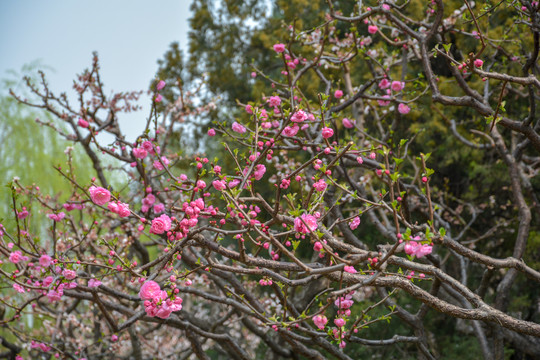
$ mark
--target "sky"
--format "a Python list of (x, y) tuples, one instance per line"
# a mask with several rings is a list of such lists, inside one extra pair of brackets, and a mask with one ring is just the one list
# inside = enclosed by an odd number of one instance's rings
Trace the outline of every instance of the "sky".
[[(0, 78), (10, 77), (7, 71), (12, 70), (20, 72), (23, 65), (39, 60), (41, 64), (52, 67), (54, 71), (46, 70), (47, 79), (53, 91), (73, 94), (72, 86), (75, 76), (91, 66), (92, 52), (97, 50), (100, 60), (102, 81), (105, 85), (105, 93), (133, 90), (146, 90), (157, 69), (157, 60), (162, 57), (171, 42), (178, 41), (182, 49), (187, 49), (188, 21), (190, 0), (37, 0), (0, 0)], [(145, 118), (149, 110), (149, 99), (144, 98), (141, 104), (144, 110), (120, 119), (121, 129), (127, 133), (129, 139), (133, 140), (144, 127)]]

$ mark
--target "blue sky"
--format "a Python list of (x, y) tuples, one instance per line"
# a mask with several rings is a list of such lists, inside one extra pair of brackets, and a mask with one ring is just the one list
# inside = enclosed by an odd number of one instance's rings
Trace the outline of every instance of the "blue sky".
[[(52, 67), (54, 72), (46, 71), (51, 88), (57, 92), (65, 91), (70, 93), (75, 75), (91, 65), (92, 52), (97, 50), (100, 60), (102, 77), (107, 95), (112, 91), (146, 90), (157, 69), (157, 61), (168, 48), (171, 42), (179, 41), (182, 49), (187, 49), (188, 19), (190, 15), (189, 8), (190, 0), (161, 0), (157, 1), (137, 0), (0, 0), (0, 78), (5, 78), (9, 69), (19, 71), (24, 64), (40, 59), (42, 64)], [(134, 138), (142, 127), (149, 108), (148, 101), (141, 102), (145, 110), (122, 120), (121, 126), (128, 134), (130, 138)]]

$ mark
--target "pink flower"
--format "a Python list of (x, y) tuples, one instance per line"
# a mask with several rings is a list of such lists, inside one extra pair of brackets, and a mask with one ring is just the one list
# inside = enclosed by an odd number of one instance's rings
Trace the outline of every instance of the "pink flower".
[(108, 202), (109, 202), (111, 198), (111, 194), (108, 190), (101, 187), (92, 186), (89, 188), (90, 196), (91, 198), (94, 203), (98, 205), (103, 205)]
[(65, 216), (65, 213), (63, 212), (61, 212), (57, 214), (48, 214), (47, 216), (51, 219), (57, 222), (61, 221)]
[(159, 284), (154, 281), (148, 280), (150, 281), (147, 281), (142, 285), (140, 289), (139, 296), (143, 301), (146, 300), (152, 300), (157, 297), (161, 295), (161, 289), (159, 285)]
[(233, 188), (239, 185), (241, 181), (238, 179), (234, 179), (232, 180), (228, 183), (228, 187), (231, 188)]
[(342, 121), (342, 123), (345, 128), (350, 128), (348, 129), (354, 128), (354, 123), (349, 120), (348, 118), (344, 118)]
[(45, 267), (51, 266), (52, 258), (48, 255), (45, 254), (40, 257), (39, 262), (40, 266)]
[(162, 163), (166, 166), (168, 166), (170, 162), (165, 156), (162, 156), (161, 158), (161, 162), (157, 160), (156, 159), (153, 163), (153, 167), (159, 171), (165, 170), (164, 169), (164, 165), (163, 167)]
[[(390, 101), (382, 100), (377, 100), (378, 104), (381, 106), (388, 106), (390, 103)], [(383, 98), (388, 98), (389, 100), (390, 96), (388, 95), (384, 95)]]
[(18, 262), (23, 261), (24, 257), (21, 251), (15, 251), (11, 253), (10, 252), (9, 258), (10, 262), (14, 263), (15, 264), (20, 263)]
[(47, 286), (51, 285), (54, 280), (52, 276), (48, 276), (43, 279), (43, 286), (45, 287), (49, 287)]
[(162, 234), (167, 231), (171, 230), (172, 223), (170, 217), (165, 214), (164, 214), (159, 217), (152, 220), (152, 224), (151, 227), (150, 232), (154, 234)]
[(348, 273), (354, 274), (357, 273), (356, 269), (352, 266), (344, 266), (344, 271)]
[(208, 130), (207, 134), (212, 137), (216, 135), (216, 133), (214, 129), (212, 128)]
[(293, 114), (291, 118), (291, 121), (294, 122), (302, 122), (308, 118), (308, 116), (303, 110), (299, 110)]
[(294, 126), (288, 126), (283, 129), (283, 132), (284, 136), (291, 137), (296, 135), (300, 129), (298, 125), (295, 124)]
[(217, 190), (220, 191), (222, 191), (226, 189), (226, 184), (224, 180), (216, 180), (212, 182), (213, 187)]
[(93, 278), (91, 278), (88, 282), (88, 287), (92, 288), (100, 286), (102, 283), (101, 281)]
[(24, 293), (25, 291), (25, 289), (20, 285), (16, 283), (15, 284), (14, 282), (13, 287), (16, 291), (20, 293)]
[(372, 25), (368, 26), (368, 31), (370, 34), (374, 34), (378, 31), (378, 27), (375, 25)]
[(410, 111), (410, 107), (405, 104), (401, 103), (398, 106), (398, 112), (402, 114), (408, 114)]
[(261, 179), (264, 175), (266, 171), (266, 169), (265, 165), (261, 164), (257, 164), (259, 165), (256, 165), (256, 170), (255, 168), (254, 174), (255, 180), (261, 180)]
[(313, 186), (316, 191), (321, 192), (325, 190), (327, 186), (326, 182), (322, 179), (318, 180), (320, 181), (315, 182)]
[(51, 347), (45, 344), (46, 343), (41, 343), (38, 346), (43, 352), (47, 352), (51, 350)]
[(123, 203), (118, 201), (117, 204), (117, 209), (116, 213), (121, 217), (128, 217), (131, 213), (129, 208), (129, 204)]
[(89, 127), (89, 123), (83, 119), (81, 118), (79, 118), (78, 121), (78, 126), (82, 127), (83, 128), (87, 128)]
[(420, 258), (426, 255), (431, 254), (432, 250), (432, 245), (422, 244), (415, 241), (410, 241), (405, 245), (404, 249), (407, 254), (410, 255), (417, 256), (415, 257)]
[(160, 80), (156, 86), (156, 88), (158, 91), (162, 90), (165, 86), (166, 85), (165, 81), (161, 80)]
[(351, 308), (354, 302), (354, 300), (352, 300), (352, 295), (349, 294), (344, 297), (341, 297), (335, 300), (334, 305), (340, 309), (342, 310)]
[(479, 59), (475, 59), (474, 64), (475, 67), (480, 68), (483, 66), (483, 60)]
[(393, 81), (391, 84), (391, 88), (394, 92), (398, 92), (402, 90), (405, 86), (406, 85), (402, 82), (398, 81)]
[(281, 103), (281, 98), (278, 96), (271, 96), (268, 100), (268, 102), (269, 106), (274, 107), (276, 107), (280, 105)]
[(114, 342), (116, 342), (118, 340), (118, 336), (115, 334), (114, 333), (111, 337), (111, 341)]
[(336, 318), (335, 320), (334, 318), (334, 323), (338, 328), (342, 327), (346, 324), (346, 320), (342, 318)]
[(155, 214), (158, 214), (164, 211), (165, 207), (164, 204), (161, 203), (159, 204), (154, 205), (153, 210)]
[(313, 321), (316, 326), (321, 330), (323, 330), (328, 321), (328, 319), (323, 315), (317, 315), (313, 317)]
[(29, 214), (29, 213), (24, 206), (22, 210), (23, 211), (17, 212), (17, 217), (22, 220), (23, 219), (25, 219)]
[(385, 79), (382, 79), (378, 86), (379, 86), (380, 89), (386, 89), (390, 87), (391, 85), (390, 81), (388, 79), (384, 78)]
[(332, 137), (334, 133), (333, 129), (326, 127), (325, 126), (322, 130), (322, 134), (323, 138), (327, 139), (328, 138)]
[(304, 233), (306, 234), (316, 230), (318, 226), (317, 221), (317, 219), (312, 215), (307, 214), (303, 214), (301, 217), (297, 217), (294, 221), (294, 228), (296, 232), (300, 233)]
[(66, 279), (71, 280), (78, 276), (77, 275), (75, 271), (68, 269), (64, 269), (62, 273), (62, 274)]
[(349, 224), (351, 230), (355, 230), (359, 225), (361, 221), (360, 218), (361, 217), (356, 216)]
[(336, 90), (334, 94), (334, 97), (337, 99), (341, 98), (343, 95), (343, 91), (339, 90)]
[(63, 290), (59, 288), (58, 291), (52, 289), (48, 291), (47, 295), (46, 295), (51, 303), (57, 301), (61, 300), (61, 298), (63, 295)]
[(285, 50), (285, 45), (280, 43), (273, 45), (273, 48), (275, 52), (279, 53), (283, 53)]
[(143, 148), (135, 148), (132, 150), (133, 154), (136, 158), (143, 159), (147, 156), (148, 152)]
[(242, 125), (235, 121), (232, 125), (232, 130), (238, 133), (242, 134), (246, 132), (246, 128)]
[(152, 142), (148, 141), (145, 141), (141, 144), (142, 148), (143, 148), (147, 151), (152, 154), (154, 154), (154, 148)]
[(250, 104), (246, 105), (245, 110), (248, 114), (253, 114), (253, 109), (252, 105), (248, 105)]
[(202, 189), (206, 188), (206, 184), (205, 181), (201, 180), (198, 180), (196, 183), (196, 187), (200, 189)]
[(158, 103), (162, 101), (163, 97), (161, 94), (158, 94), (155, 98), (155, 102)]

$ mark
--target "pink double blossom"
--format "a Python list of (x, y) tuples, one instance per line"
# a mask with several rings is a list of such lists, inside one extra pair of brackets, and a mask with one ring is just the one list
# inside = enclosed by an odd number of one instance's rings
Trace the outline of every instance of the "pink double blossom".
[(296, 232), (306, 234), (316, 230), (318, 226), (316, 217), (308, 214), (304, 214), (299, 217), (295, 218), (294, 223), (294, 228)]
[(410, 107), (405, 104), (401, 103), (398, 106), (398, 111), (399, 113), (404, 115), (409, 113), (410, 111)]
[(288, 126), (283, 129), (283, 132), (284, 136), (291, 137), (295, 136), (298, 132), (300, 129), (298, 125), (294, 124), (293, 126)]
[(361, 217), (356, 216), (349, 224), (351, 230), (355, 230), (359, 225), (361, 221), (360, 218)]
[(354, 128), (354, 123), (350, 120), (347, 118), (343, 118), (342, 123), (345, 128), (350, 128), (348, 129)]
[(305, 121), (308, 117), (308, 115), (302, 110), (298, 110), (292, 115), (291, 120), (293, 122), (301, 122)]
[(22, 261), (28, 261), (28, 257), (27, 256), (23, 256), (21, 251), (17, 250), (18, 251), (11, 252), (9, 256), (9, 261), (15, 264), (16, 264)]
[(276, 44), (275, 45), (274, 43), (273, 48), (276, 53), (283, 53), (285, 50), (285, 45), (280, 43)]
[(378, 85), (380, 89), (386, 89), (390, 87), (391, 85), (390, 81), (386, 78), (383, 78)]
[(223, 180), (216, 180), (211, 183), (216, 190), (221, 191), (225, 190), (227, 186), (226, 187), (226, 182)]
[(153, 167), (159, 171), (165, 170), (163, 165), (168, 166), (170, 163), (170, 161), (164, 156), (161, 157), (161, 163), (159, 160), (155, 160), (153, 163)]
[(112, 212), (117, 214), (121, 217), (127, 217), (131, 214), (129, 206), (129, 204), (123, 203), (119, 201), (115, 201), (117, 202), (110, 202), (108, 205), (108, 209)]
[(141, 287), (139, 293), (139, 297), (143, 300), (151, 300), (159, 295), (161, 291), (160, 285), (157, 282), (149, 280), (144, 283)]
[(242, 125), (235, 121), (232, 125), (232, 130), (238, 133), (242, 134), (246, 132), (246, 128)]
[(46, 267), (50, 266), (52, 262), (52, 258), (48, 255), (45, 254), (41, 256), (39, 260), (39, 263), (41, 267)]
[(253, 175), (254, 175), (255, 180), (261, 180), (264, 175), (266, 171), (266, 169), (265, 165), (261, 164), (257, 164), (259, 165), (256, 165), (255, 170)]
[(152, 220), (152, 222), (150, 232), (154, 234), (162, 234), (170, 230), (172, 225), (172, 222), (169, 216), (165, 214), (164, 214), (159, 217)]
[(278, 96), (272, 96), (268, 99), (267, 103), (268, 101), (269, 106), (274, 107), (276, 107), (280, 105), (281, 103), (281, 98)]
[(334, 132), (333, 129), (326, 127), (325, 126), (322, 130), (322, 134), (323, 138), (327, 139), (333, 136)]
[(391, 89), (395, 92), (399, 92), (400, 91), (405, 87), (405, 83), (404, 82), (396, 81), (392, 81), (391, 85)]
[(134, 148), (132, 151), (134, 156), (139, 159), (143, 159), (148, 155), (148, 151), (145, 149), (141, 147), (137, 148)]
[(90, 196), (93, 202), (98, 205), (103, 205), (111, 200), (111, 193), (106, 189), (101, 187), (91, 186), (89, 189)]
[(313, 317), (313, 321), (316, 326), (321, 330), (323, 330), (328, 322), (328, 319), (323, 315), (317, 315)]

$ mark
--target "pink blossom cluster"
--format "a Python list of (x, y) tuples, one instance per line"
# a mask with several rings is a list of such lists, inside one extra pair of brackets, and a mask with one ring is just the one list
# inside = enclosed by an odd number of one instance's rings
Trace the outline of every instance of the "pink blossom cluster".
[(405, 245), (404, 249), (407, 254), (413, 256), (417, 256), (415, 257), (420, 258), (427, 255), (432, 253), (433, 246), (428, 244), (423, 244), (419, 242), (412, 240)]
[(84, 209), (84, 204), (74, 203), (64, 203), (63, 206), (64, 209), (69, 212), (69, 211), (76, 210), (80, 210)]
[(117, 214), (121, 217), (128, 217), (131, 213), (129, 208), (129, 204), (128, 204), (118, 201), (114, 202), (109, 202), (108, 207), (108, 209), (112, 212)]
[[(174, 299), (170, 299), (166, 291), (160, 289), (160, 285), (154, 281), (148, 280), (140, 288), (139, 296), (144, 302), (145, 311), (149, 317), (158, 317), (164, 319), (168, 318), (172, 312), (180, 311), (182, 308), (182, 298), (176, 295)], [(174, 293), (178, 293), (178, 289), (175, 289)]]

